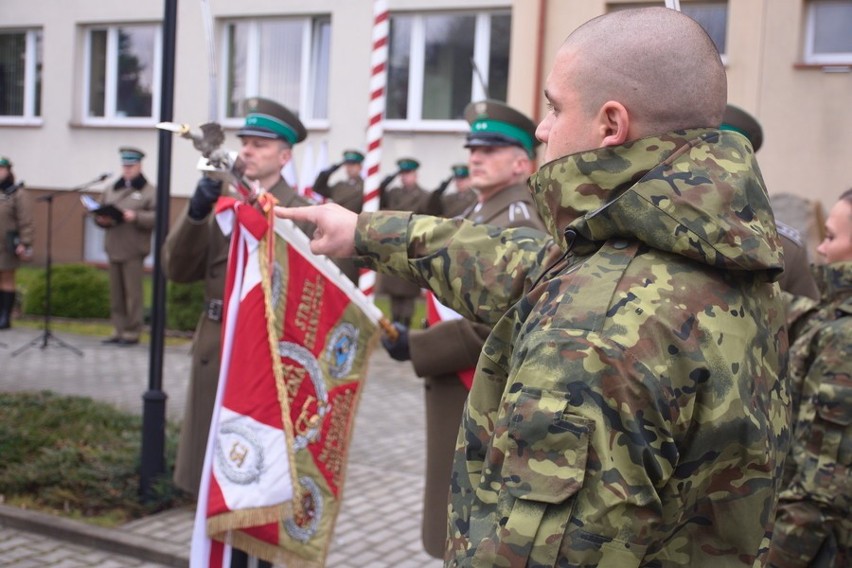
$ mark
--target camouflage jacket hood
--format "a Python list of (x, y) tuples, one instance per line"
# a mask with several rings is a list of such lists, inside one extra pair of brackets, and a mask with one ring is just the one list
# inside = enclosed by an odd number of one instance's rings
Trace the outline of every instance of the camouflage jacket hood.
[(753, 152), (745, 138), (738, 134), (707, 129), (674, 132), (658, 137), (645, 138), (623, 145), (574, 154), (546, 164), (528, 181), (536, 203), (549, 232), (564, 250), (570, 246), (566, 239), (598, 243), (613, 238), (636, 239), (656, 249), (674, 253), (718, 268), (745, 271), (766, 271), (767, 278), (775, 280), (782, 269), (781, 246), (774, 228), (769, 201)]

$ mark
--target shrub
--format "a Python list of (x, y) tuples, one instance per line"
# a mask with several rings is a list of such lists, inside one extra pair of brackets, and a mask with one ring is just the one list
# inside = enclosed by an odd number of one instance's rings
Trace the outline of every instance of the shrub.
[(166, 324), (169, 329), (183, 331), (190, 331), (195, 329), (200, 314), (204, 307), (204, 281), (188, 283), (181, 283), (169, 282), (167, 290)]
[[(108, 276), (105, 272), (94, 267), (83, 264), (64, 264), (53, 267), (51, 278), (51, 315), (73, 318), (108, 318), (110, 313), (109, 308), (109, 287)], [(26, 294), (23, 304), (23, 313), (30, 315), (44, 315), (46, 310), (46, 277), (44, 270), (39, 270), (40, 277), (33, 277), (27, 284)]]
[(142, 504), (138, 496), (141, 449), (141, 417), (122, 412), (107, 404), (82, 397), (62, 396), (44, 391), (39, 393), (0, 393), (0, 453), (3, 457), (3, 466), (0, 470), (0, 494), (7, 501), (84, 519), (101, 524), (119, 523), (153, 512), (189, 502), (189, 498), (173, 485), (170, 475), (176, 450), (178, 431), (176, 425), (166, 424), (166, 473), (155, 481), (151, 499)]

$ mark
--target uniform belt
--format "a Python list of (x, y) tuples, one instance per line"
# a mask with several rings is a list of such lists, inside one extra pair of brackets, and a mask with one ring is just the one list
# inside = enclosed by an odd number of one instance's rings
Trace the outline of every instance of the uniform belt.
[(219, 323), (222, 319), (223, 300), (217, 299), (207, 300), (205, 307), (205, 311), (207, 318), (211, 320)]

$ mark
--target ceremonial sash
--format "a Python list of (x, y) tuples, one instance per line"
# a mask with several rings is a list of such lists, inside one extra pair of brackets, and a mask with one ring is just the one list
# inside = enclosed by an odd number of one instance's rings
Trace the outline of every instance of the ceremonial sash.
[(232, 232), (225, 295), (221, 367), (194, 528), (191, 558), (191, 566), (227, 566), (231, 549), (224, 542), (275, 564), (323, 567), (341, 501), (348, 445), (370, 354), (378, 338), (377, 320), (381, 315), (327, 259), (310, 254), (307, 238), (288, 221), (277, 220), (272, 231), (266, 216), (254, 207), (223, 197), (217, 204), (217, 219), (226, 234)]
[[(456, 319), (460, 319), (464, 316), (439, 302), (432, 292), (426, 291), (426, 314), (427, 320), (430, 326), (435, 325), (443, 321), (448, 321)], [(472, 367), (455, 373), (464, 386), (469, 390), (471, 389), (476, 367)]]

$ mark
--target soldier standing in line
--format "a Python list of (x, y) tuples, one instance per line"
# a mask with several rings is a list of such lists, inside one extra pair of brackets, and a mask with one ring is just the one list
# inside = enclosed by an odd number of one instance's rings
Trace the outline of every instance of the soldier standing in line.
[[(360, 213), (363, 205), (363, 191), (364, 183), (361, 175), (361, 171), (364, 155), (356, 150), (345, 150), (343, 154), (343, 160), (320, 172), (315, 181), (313, 187), (314, 191), (353, 212)], [(358, 284), (359, 270), (350, 259), (341, 259), (338, 264), (344, 274), (356, 285)], [(329, 177), (343, 165), (347, 178), (329, 186)]]
[(15, 273), (21, 261), (31, 261), (34, 230), (31, 201), (27, 192), (22, 188), (22, 184), (15, 184), (15, 176), (12, 170), (13, 165), (9, 158), (0, 155), (0, 240), (0, 302), (0, 330), (10, 328), (13, 309), (15, 304), (16, 286)]
[(784, 267), (769, 198), (748, 139), (738, 133), (720, 130), (727, 94), (727, 76), (717, 49), (700, 24), (674, 9), (647, 7), (608, 12), (577, 27), (558, 49), (544, 86), (548, 109), (535, 134), (546, 146), (543, 164), (528, 182), (548, 234), (389, 211), (355, 214), (334, 205), (275, 210), (279, 216), (318, 224), (310, 249), (317, 254), (357, 257), (365, 266), (405, 277), (433, 291), (441, 301), (467, 318), (493, 326), (478, 361), (462, 419), (451, 476), (446, 566), (760, 566), (766, 563), (784, 459), (789, 445), (789, 391), (783, 367), (787, 354), (784, 307), (776, 281)]
[[(819, 300), (819, 292), (814, 278), (811, 272), (810, 264), (804, 242), (799, 232), (795, 228), (780, 222), (776, 218), (776, 225), (783, 247), (785, 268), (779, 281), (781, 289), (795, 297), (801, 297), (813, 300)], [(750, 114), (737, 106), (727, 104), (721, 129), (736, 131), (746, 136), (752, 144), (755, 154), (762, 147), (763, 135), (761, 124)], [(796, 298), (787, 298), (792, 305)]]
[(95, 215), (95, 224), (105, 229), (105, 249), (109, 260), (110, 302), (111, 321), (114, 328), (114, 334), (101, 343), (123, 346), (138, 344), (143, 325), (144, 302), (142, 281), (144, 272), (144, 260), (151, 248), (151, 235), (155, 224), (156, 189), (145, 177), (142, 171), (142, 161), (145, 155), (140, 149), (122, 146), (119, 150), (122, 167), (122, 177), (102, 193), (100, 201), (101, 205), (112, 205), (122, 212), (122, 217), (116, 218), (105, 215)]
[[(425, 207), (419, 213), (450, 218), (463, 214), (468, 208), (477, 202), (477, 196), (472, 186), (468, 164), (451, 165), (452, 175), (447, 178), (431, 193)], [(455, 184), (455, 191), (451, 193), (445, 193), (451, 182)]]
[[(380, 184), (380, 209), (387, 210), (419, 212), (426, 206), (430, 193), (418, 185), (418, 170), (420, 163), (412, 158), (402, 158), (396, 161), (398, 168), (397, 172), (386, 177)], [(421, 296), (421, 288), (416, 284), (391, 275), (379, 274), (377, 280), (377, 294), (384, 294), (390, 297), (391, 320), (405, 327), (410, 327), (416, 299)], [(387, 189), (390, 184), (398, 174), (401, 185)]]
[(793, 443), (786, 462), (790, 463), (780, 497), (769, 555), (769, 565), (776, 568), (813, 567), (840, 568), (852, 565), (852, 188), (841, 195), (825, 222), (826, 236), (817, 249), (827, 262), (817, 270), (822, 297), (814, 313), (810, 315), (807, 329), (790, 348), (789, 373), (793, 403)]
[[(489, 326), (462, 318), (442, 307), (443, 321), (437, 318), (437, 311), (427, 309), (427, 314), (434, 314), (425, 330), (409, 330), (400, 327), (398, 340), (391, 344), (384, 335), (381, 342), (393, 358), (400, 361), (411, 360), (416, 374), (424, 379), (427, 437), (422, 537), (425, 550), (434, 557), (442, 558), (445, 550), (448, 488), (454, 451), (464, 405), (471, 385), (469, 381), (486, 339), (491, 330)], [(477, 188), (475, 192), (467, 190), (478, 198), (459, 218), (508, 228), (528, 227), (545, 232), (544, 227), (525, 182), (534, 169), (535, 148), (539, 143), (535, 138), (535, 124), (531, 119), (502, 102), (487, 100), (469, 104), (464, 115), (471, 127), (465, 146), (469, 151), (470, 176), (467, 181)], [(453, 175), (466, 172), (457, 166)]]

